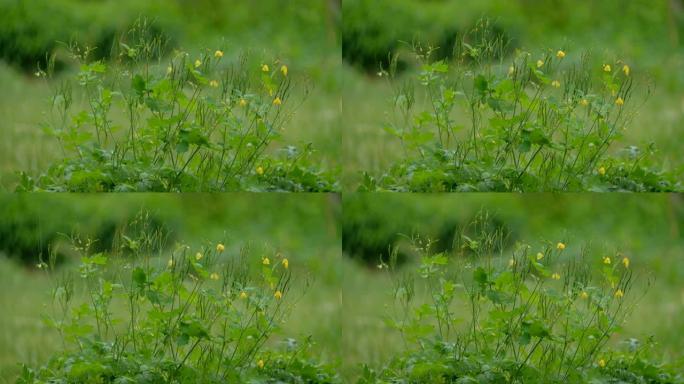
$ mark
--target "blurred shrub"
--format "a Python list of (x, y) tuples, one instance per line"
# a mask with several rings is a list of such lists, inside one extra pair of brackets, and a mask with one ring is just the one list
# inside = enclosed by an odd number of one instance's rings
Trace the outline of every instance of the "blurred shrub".
[[(368, 198), (369, 195), (357, 193), (343, 197), (344, 212), (342, 222), (344, 254), (372, 267), (382, 262), (388, 262), (390, 254), (395, 247), (397, 252), (397, 262), (402, 265), (415, 255), (408, 247), (404, 247), (414, 235), (429, 238), (434, 241), (432, 249), (438, 252), (467, 252), (466, 242), (479, 241), (477, 233), (501, 233), (506, 241), (494, 247), (498, 249), (512, 245), (515, 238), (508, 223), (495, 214), (483, 216), (478, 212), (471, 209), (457, 211), (445, 200), (426, 199), (420, 204), (413, 204), (408, 199), (386, 195), (382, 198)], [(478, 222), (477, 226), (469, 225)]]
[[(674, 283), (684, 278), (684, 266), (671, 262), (678, 259), (684, 249), (684, 197), (679, 194), (635, 194), (619, 196), (612, 194), (511, 194), (487, 193), (463, 194), (355, 193), (343, 197), (343, 250), (345, 255), (371, 266), (387, 260), (389, 247), (400, 246), (399, 262), (416, 256), (408, 250), (405, 234), (409, 237), (416, 235), (438, 241), (432, 248), (435, 252), (458, 250), (464, 245), (462, 233), (474, 240), (477, 227), (465, 226), (484, 208), (491, 211), (488, 232), (498, 229), (508, 233), (504, 249), (522, 238), (542, 238), (563, 240), (571, 244), (582, 242), (602, 245), (607, 249), (618, 249), (627, 255), (638, 255), (642, 263), (668, 283)], [(571, 228), (573, 235), (567, 235)]]
[[(392, 56), (402, 49), (402, 45), (408, 46), (415, 41), (423, 42), (437, 49), (434, 53), (434, 59), (450, 59), (453, 55), (453, 48), (462, 35), (476, 24), (477, 16), (470, 18), (459, 17), (459, 2), (427, 0), (347, 0), (343, 3), (342, 48), (344, 61), (369, 72), (374, 72), (388, 67)], [(507, 40), (510, 38), (505, 27), (496, 21), (491, 28)], [(399, 62), (399, 68), (406, 67), (407, 62)]]
[[(225, 239), (227, 249), (250, 244), (259, 248), (261, 236), (266, 233), (277, 243), (281, 252), (292, 255), (292, 261), (303, 260), (308, 264), (321, 266), (328, 261), (321, 255), (327, 252), (339, 252), (340, 236), (339, 230), (340, 214), (339, 197), (335, 194), (239, 194), (109, 194), (0, 194), (0, 258), (6, 256), (16, 261), (31, 264), (37, 262), (40, 254), (47, 258), (50, 245), (64, 251), (63, 258), (72, 254), (68, 246), (68, 236), (77, 233), (81, 235), (81, 240), (98, 239), (93, 249), (104, 251), (114, 249), (127, 253), (128, 241), (125, 237), (143, 246), (139, 233), (165, 232), (168, 246), (174, 246), (176, 239), (183, 237), (202, 243), (211, 239)], [(140, 212), (149, 212), (143, 218)]]
[[(165, 11), (164, 2), (156, 1), (143, 2), (127, 1), (115, 1), (56, 0), (52, 1), (30, 0), (0, 0), (0, 58), (26, 71), (35, 71), (38, 65), (45, 67), (47, 63), (47, 57), (55, 52), (60, 42), (78, 41), (88, 46), (101, 48), (94, 53), (97, 58), (107, 58), (118, 35), (126, 32), (129, 26), (141, 15), (150, 15), (158, 19), (155, 32), (176, 39), (180, 22), (170, 11)], [(58, 67), (63, 66), (65, 62), (58, 62)]]
[[(130, 233), (140, 233), (139, 228), (145, 226), (155, 232), (173, 233), (177, 225), (169, 221), (155, 213), (147, 214), (145, 218), (136, 215), (136, 206), (129, 204), (117, 204), (115, 214), (98, 212), (99, 207), (91, 200), (83, 200), (74, 205), (75, 199), (42, 197), (37, 195), (2, 195), (0, 201), (0, 251), (10, 258), (26, 264), (34, 264), (42, 258), (46, 260), (50, 252), (56, 252), (59, 259), (62, 260), (70, 255), (69, 251), (61, 246), (75, 233), (99, 240), (92, 244), (92, 250), (96, 252), (107, 250), (117, 247), (126, 253), (126, 241), (140, 241)], [(106, 209), (114, 209), (114, 205), (108, 205)]]
[(478, 18), (485, 16), (496, 21), (496, 29), (512, 39), (517, 46), (567, 44), (580, 44), (584, 47), (596, 46), (625, 54), (627, 58), (643, 60), (651, 67), (662, 66), (661, 55), (672, 55), (672, 48), (679, 46), (684, 39), (684, 5), (681, 0), (636, 0), (630, 1), (612, 0), (579, 2), (574, 0), (345, 0), (343, 4), (343, 60), (364, 70), (376, 72), (381, 64), (386, 66), (388, 55), (401, 48), (401, 42), (422, 41), (441, 47), (438, 59), (448, 58), (458, 35), (473, 26)]

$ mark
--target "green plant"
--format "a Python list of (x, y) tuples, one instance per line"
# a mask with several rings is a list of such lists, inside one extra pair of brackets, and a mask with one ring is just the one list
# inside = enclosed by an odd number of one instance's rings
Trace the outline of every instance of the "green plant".
[[(71, 81), (63, 81), (57, 86), (51, 102), (51, 114), (43, 129), (58, 140), (65, 158), (52, 165), (47, 172), (35, 178), (23, 173), (19, 190), (84, 191), (208, 191), (243, 190), (328, 191), (338, 189), (333, 174), (317, 169), (310, 159), (313, 150), (310, 143), (302, 147), (286, 146), (274, 158), (266, 154), (270, 145), (279, 138), (298, 101), (293, 91), (294, 84), (286, 64), (280, 61), (252, 65), (244, 55), (236, 64), (225, 63), (222, 50), (206, 51), (195, 57), (178, 50), (167, 65), (160, 61), (165, 45), (163, 38), (149, 34), (149, 24), (141, 20), (119, 44), (119, 65), (109, 65), (102, 61), (89, 61), (92, 49), (70, 46), (71, 56), (82, 65), (76, 79), (84, 98), (81, 103)], [(50, 66), (36, 75), (50, 77), (54, 68)]]
[(262, 255), (257, 272), (252, 267), (254, 258), (247, 247), (231, 255), (221, 243), (194, 250), (183, 244), (178, 245), (167, 260), (160, 245), (166, 238), (162, 231), (152, 231), (133, 238), (126, 237), (109, 252), (92, 253), (93, 240), (73, 238), (74, 250), (82, 256), (77, 273), (56, 270), (54, 256), (39, 265), (54, 281), (51, 311), (44, 318), (45, 323), (60, 333), (64, 349), (39, 370), (25, 367), (18, 383), (300, 383), (338, 383), (338, 377), (331, 368), (313, 359), (307, 351), (312, 340), (297, 341), (289, 338), (274, 347), (273, 339), (296, 297), (291, 263), (280, 253)]
[(642, 347), (636, 339), (628, 339), (623, 348), (612, 348), (609, 344), (638, 300), (639, 280), (629, 259), (619, 253), (595, 257), (587, 246), (574, 252), (570, 244), (545, 242), (536, 247), (520, 242), (507, 258), (499, 249), (506, 236), (502, 231), (482, 231), (473, 236), (461, 235), (459, 250), (451, 254), (431, 252), (432, 242), (414, 239), (415, 248), (422, 256), (416, 272), (402, 272), (395, 269), (393, 261), (385, 265), (395, 281), (392, 295), (396, 309), (387, 315), (387, 323), (401, 334), (407, 349), (379, 371), (366, 367), (358, 383), (683, 383), (684, 377), (673, 367), (652, 361), (649, 352), (652, 340)]
[[(518, 50), (512, 63), (505, 63), (503, 57), (509, 41), (500, 35), (489, 33), (489, 22), (483, 19), (471, 33), (464, 36), (456, 46), (456, 65), (432, 58), (435, 48), (416, 45), (413, 52), (422, 65), (415, 81), (391, 81), (395, 91), (393, 119), (383, 128), (401, 142), (405, 157), (377, 179), (366, 173), (360, 190), (429, 191), (680, 191), (681, 184), (674, 175), (655, 167), (650, 157), (655, 151), (653, 143), (644, 150), (631, 145), (614, 156), (608, 155), (636, 113), (635, 87), (638, 83), (628, 64), (618, 60), (595, 65), (587, 53), (581, 56), (562, 50), (548, 51), (540, 55)], [(393, 65), (380, 74), (394, 80), (397, 68)]]

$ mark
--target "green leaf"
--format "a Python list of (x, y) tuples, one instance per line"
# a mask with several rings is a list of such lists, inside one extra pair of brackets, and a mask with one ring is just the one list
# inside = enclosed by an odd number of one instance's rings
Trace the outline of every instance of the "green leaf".
[(402, 136), (400, 131), (392, 125), (385, 125), (384, 127), (383, 125), (383, 130), (390, 134), (391, 135), (400, 138)]
[(488, 88), (488, 82), (484, 75), (480, 74), (474, 79), (474, 84), (475, 88), (480, 94), (484, 94), (487, 92)]
[(197, 321), (193, 321), (191, 322), (181, 322), (180, 329), (182, 335), (186, 335), (190, 337), (201, 338), (208, 338), (209, 335), (206, 329)]
[(523, 331), (533, 337), (538, 337), (542, 338), (544, 337), (548, 337), (550, 334), (549, 330), (543, 325), (541, 321), (537, 320), (532, 322), (524, 321), (522, 327)]
[(99, 253), (90, 257), (86, 257), (82, 260), (85, 264), (106, 265), (108, 258), (101, 253)]
[(523, 153), (529, 152), (531, 148), (531, 142), (528, 140), (523, 140), (518, 146), (518, 150)]
[(136, 267), (133, 271), (132, 275), (133, 281), (138, 288), (142, 290), (145, 286), (147, 281), (147, 277), (145, 271), (140, 267)]
[(529, 137), (531, 143), (538, 145), (546, 145), (550, 144), (550, 141), (546, 136), (543, 131), (539, 128), (535, 128), (530, 132)]
[(133, 77), (132, 82), (132, 87), (135, 91), (138, 96), (142, 97), (146, 89), (146, 85), (145, 81), (141, 75), (138, 74)]
[(186, 142), (187, 144), (198, 145), (200, 146), (209, 144), (208, 138), (197, 128), (194, 128), (189, 130), (185, 129), (181, 129), (179, 133), (179, 142)]
[(180, 154), (187, 152), (189, 148), (189, 143), (186, 141), (180, 141), (176, 146), (176, 152)]
[(476, 282), (481, 286), (485, 286), (487, 284), (488, 280), (487, 272), (482, 267), (478, 267), (473, 273), (473, 277)]

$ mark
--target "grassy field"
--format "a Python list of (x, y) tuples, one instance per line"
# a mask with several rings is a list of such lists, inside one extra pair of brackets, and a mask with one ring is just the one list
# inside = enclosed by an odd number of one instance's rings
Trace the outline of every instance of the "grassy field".
[[(233, 62), (246, 53), (250, 58), (250, 65), (260, 66), (260, 59), (279, 59), (288, 64), (296, 88), (292, 98), (303, 100), (283, 130), (282, 140), (272, 145), (271, 152), (286, 145), (313, 144), (316, 160), (324, 169), (335, 170), (340, 166), (340, 106), (338, 97), (341, 89), (339, 52), (338, 13), (331, 4), (313, 1), (304, 6), (270, 1), (261, 2), (259, 6), (224, 2), (202, 1), (190, 6), (181, 1), (170, 3), (156, 1), (143, 4), (136, 2), (103, 2), (96, 5), (78, 0), (61, 1), (50, 4), (36, 3), (30, 16), (16, 16), (17, 2), (9, 0), (0, 3), (3, 11), (8, 31), (3, 32), (8, 40), (0, 65), (0, 78), (4, 84), (0, 102), (0, 111), (5, 116), (0, 124), (0, 133), (3, 137), (0, 149), (0, 185), (5, 189), (14, 190), (19, 170), (37, 174), (63, 155), (56, 140), (43, 132), (42, 126), (46, 120), (55, 86), (76, 74), (78, 67), (68, 60), (60, 42), (78, 41), (82, 45), (97, 45), (101, 35), (123, 33), (138, 19), (148, 19), (170, 38), (169, 49), (180, 49), (194, 55), (200, 52), (225, 47), (226, 60)], [(40, 60), (51, 51), (56, 53), (62, 69), (49, 83), (34, 76)], [(79, 20), (72, 32), (50, 25), (45, 19), (50, 12), (60, 12), (64, 17)], [(44, 28), (38, 36), (25, 33), (21, 26), (22, 18), (27, 28), (35, 22), (37, 29)], [(107, 19), (98, 27), (88, 23), (88, 18)], [(276, 15), (288, 15), (285, 22), (276, 22)], [(96, 52), (109, 52), (110, 46), (96, 48)], [(231, 16), (217, 18), (218, 13)], [(115, 122), (121, 116), (112, 116)], [(12, 31), (11, 25), (19, 25)]]
[[(445, 120), (468, 127), (471, 118), (463, 108), (478, 106), (486, 118), (496, 116), (495, 97), (506, 100), (496, 88), (518, 72), (507, 70), (519, 51), (548, 56), (549, 63), (527, 62), (521, 72), (530, 74), (554, 61), (565, 70), (591, 51), (590, 64), (605, 89), (558, 98), (570, 85), (552, 85), (553, 69), (522, 85), (523, 94), (536, 87), (549, 89), (550, 109), (539, 108), (539, 116), (562, 116), (581, 132), (592, 113), (609, 115), (624, 105), (634, 117), (607, 152), (616, 156), (632, 146), (655, 146), (652, 167), (684, 185), (684, 0), (603, 0), (599, 2), (567, 0), (147, 0), (0, 0), (0, 319), (0, 384), (16, 383), (24, 364), (35, 369), (52, 361), (58, 374), (72, 375), (58, 358), (96, 360), (94, 366), (110, 364), (122, 339), (120, 371), (99, 381), (138, 375), (152, 365), (171, 382), (185, 382), (181, 373), (205, 371), (204, 361), (215, 364), (217, 374), (191, 378), (219, 383), (225, 345), (236, 345), (225, 371), (251, 384), (291, 382), (274, 376), (278, 355), (288, 361), (283, 372), (305, 375), (328, 370), (335, 376), (324, 384), (434, 383), (433, 366), (413, 363), (426, 355), (445, 372), (439, 382), (468, 382), (461, 358), (474, 362), (472, 372), (497, 371), (514, 383), (532, 381), (535, 371), (558, 379), (564, 363), (585, 379), (612, 374), (631, 338), (655, 347), (643, 355), (679, 375), (673, 383), (684, 380), (684, 194), (558, 193), (364, 193), (367, 183), (408, 158), (399, 140), (383, 128), (398, 115), (397, 87), (426, 74), (410, 45), (420, 42), (434, 48), (435, 57), (451, 65), (437, 86), (448, 85), (460, 59), (488, 69), (475, 55), (454, 58), (450, 48), (481, 20), (490, 20), (494, 33), (511, 40), (493, 66), (496, 76), (472, 76), (472, 94), (485, 81), (479, 100), (450, 109)], [(153, 93), (176, 74), (164, 61), (183, 51), (188, 56), (170, 109), (172, 115), (191, 88), (208, 89), (207, 104), (177, 134), (180, 142), (158, 139), (152, 163), (157, 164), (157, 149), (171, 150), (172, 170), (162, 154), (160, 172), (175, 184), (166, 191), (195, 190), (178, 178), (193, 157), (177, 172), (191, 146), (219, 151), (228, 145), (205, 115), (227, 110), (225, 127), (259, 131), (273, 111), (277, 123), (280, 87), (293, 80), (292, 100), (303, 99), (263, 157), (290, 170), (300, 169), (276, 156), (289, 146), (313, 145), (312, 172), (293, 172), (295, 182), (318, 184), (311, 175), (329, 174), (332, 193), (8, 193), (22, 188), (22, 170), (35, 178), (68, 155), (44, 129), (55, 90), (67, 78), (77, 82), (90, 72), (68, 56), (67, 41), (99, 46), (94, 57), (115, 69), (127, 68), (137, 53), (127, 48), (125, 57), (112, 57), (107, 48), (137, 20), (149, 19), (170, 41), (160, 60), (132, 63), (122, 87), (145, 117), (155, 116)], [(151, 325), (126, 319), (111, 326), (125, 337), (101, 341), (99, 317), (74, 321), (85, 328), (97, 321), (98, 328), (66, 342), (46, 320), (63, 294), (55, 284), (66, 275), (93, 278), (78, 280), (74, 303), (86, 303), (114, 282), (117, 296), (108, 308), (123, 319), (133, 307), (147, 309)], [(579, 331), (585, 319), (565, 317), (533, 335), (525, 329), (552, 318), (556, 309), (598, 310), (597, 318), (629, 299), (636, 303), (626, 321), (606, 327), (608, 349), (586, 360), (554, 356), (562, 339), (584, 354), (592, 343), (567, 331), (569, 322)], [(462, 354), (441, 331), (437, 293), (451, 297), (446, 312), (454, 311), (453, 329), (466, 335)], [(409, 277), (415, 278), (416, 327), (391, 322), (403, 315), (399, 295)], [(214, 79), (209, 63), (239, 62), (246, 53), (250, 76)], [(244, 184), (251, 190), (289, 190), (262, 187), (264, 168), (245, 151)], [(137, 230), (143, 221), (145, 234), (168, 233), (165, 246), (139, 254)], [(533, 295), (506, 279), (527, 288), (543, 281), (545, 294), (528, 313), (505, 310)], [(73, 159), (102, 156), (98, 137), (72, 151)], [(212, 321), (205, 336), (192, 326), (209, 320), (217, 303), (231, 334)], [(602, 281), (582, 280), (563, 267), (587, 255), (587, 274)], [(627, 103), (608, 92), (614, 78), (635, 87)], [(543, 113), (578, 105), (589, 97), (586, 120), (573, 120), (575, 108), (563, 116)], [(45, 52), (55, 53), (56, 76), (47, 78), (36, 70), (45, 66)], [(587, 160), (587, 178), (601, 183), (606, 169)], [(249, 272), (216, 265), (238, 259), (244, 249)], [(485, 243), (487, 231), (502, 231), (508, 236), (489, 249)], [(310, 337), (313, 344), (310, 352), (291, 349), (290, 337), (301, 341)], [(95, 240), (86, 258), (73, 244), (77, 238)], [(496, 353), (483, 353), (477, 342), (497, 338)], [(521, 179), (517, 161), (532, 153), (530, 143), (511, 168), (515, 183)], [(190, 141), (196, 131), (207, 129), (215, 142)], [(284, 321), (273, 324), (268, 313), (284, 304)], [(111, 117), (114, 126), (128, 118), (121, 103)], [(430, 251), (412, 246), (415, 238), (435, 240)], [(143, 181), (149, 175), (133, 149), (133, 162)], [(258, 351), (248, 343), (278, 329)], [(543, 362), (547, 351), (559, 368), (555, 377)], [(397, 328), (415, 332), (420, 343), (410, 344)], [(59, 260), (49, 275), (43, 262), (50, 253)], [(457, 98), (454, 88), (439, 88), (442, 100)], [(214, 104), (220, 83), (235, 86)], [(417, 93), (418, 108), (434, 107), (424, 94)], [(477, 302), (483, 310), (480, 324), (470, 319)], [(136, 346), (146, 337), (155, 341), (154, 351)], [(184, 313), (201, 281), (202, 285), (190, 314)], [(98, 311), (94, 301), (71, 314)], [(174, 130), (170, 120), (146, 128)], [(241, 79), (252, 79), (255, 90), (239, 88)], [(395, 54), (396, 78), (385, 76)], [(194, 158), (201, 169), (217, 157)], [(146, 74), (148, 64), (157, 65), (157, 78)], [(93, 100), (76, 93), (77, 107)], [(109, 84), (111, 72), (93, 84)], [(118, 186), (140, 185), (124, 177)], [(453, 163), (444, 150), (445, 170)], [(423, 283), (431, 273), (438, 285)], [(601, 323), (589, 339), (603, 332)]]
[[(482, 210), (488, 211), (510, 230), (512, 239), (533, 244), (543, 241), (564, 241), (568, 246), (568, 257), (576, 257), (582, 247), (590, 246), (597, 258), (617, 249), (631, 258), (633, 267), (638, 274), (638, 291), (646, 292), (631, 317), (627, 319), (622, 330), (611, 342), (614, 346), (631, 337), (644, 340), (653, 335), (666, 360), (679, 361), (684, 343), (678, 332), (684, 326), (681, 317), (684, 300), (684, 286), (681, 282), (684, 274), (682, 226), (684, 222), (684, 202), (680, 196), (652, 195), (630, 197), (605, 195), (530, 195), (520, 196), (496, 194), (417, 195), (357, 194), (344, 197), (344, 226), (352, 228), (350, 223), (374, 223), (374, 218), (404, 225), (398, 232), (408, 236), (418, 234), (437, 239), (436, 226), (447, 221), (466, 224)], [(343, 267), (343, 340), (346, 359), (342, 371), (349, 379), (359, 374), (358, 364), (368, 364), (374, 367), (382, 366), (404, 345), (399, 332), (389, 329), (384, 319), (399, 309), (391, 294), (395, 281), (388, 273), (373, 266), (362, 266), (345, 256)], [(398, 272), (402, 274), (415, 268), (418, 260), (411, 258)], [(387, 241), (388, 245), (405, 246), (405, 237), (397, 235)], [(368, 232), (381, 234), (383, 230), (370, 224), (365, 227)], [(347, 252), (346, 256), (375, 258), (380, 255), (351, 255)], [(507, 258), (512, 249), (504, 249), (502, 258)], [(457, 316), (468, 316), (457, 311)], [(350, 235), (345, 232), (343, 239)]]
[[(262, 196), (251, 194), (212, 195), (190, 194), (182, 198), (177, 196), (148, 194), (132, 196), (79, 196), (73, 195), (51, 196), (36, 196), (28, 201), (36, 209), (33, 214), (24, 210), (23, 217), (10, 218), (6, 211), (3, 226), (14, 226), (14, 233), (29, 231), (48, 233), (55, 223), (61, 226), (58, 231), (65, 234), (85, 233), (83, 212), (91, 219), (90, 225), (98, 225), (111, 219), (120, 224), (119, 228), (143, 210), (157, 217), (172, 233), (173, 242), (183, 242), (193, 247), (225, 241), (228, 255), (236, 255), (243, 246), (254, 249), (253, 256), (257, 259), (273, 248), (288, 256), (297, 282), (298, 298), (288, 322), (283, 325), (283, 337), (303, 338), (311, 335), (317, 343), (314, 350), (325, 360), (335, 362), (341, 358), (340, 305), (341, 264), (339, 223), (340, 201), (335, 195), (293, 195), (284, 198), (276, 195)], [(2, 284), (0, 303), (5, 309), (0, 317), (0, 382), (12, 383), (20, 368), (18, 363), (41, 364), (62, 347), (58, 334), (43, 323), (42, 315), (49, 312), (53, 282), (36, 268), (39, 250), (23, 263), (7, 257), (15, 256), (11, 249), (4, 249), (0, 254), (0, 280)], [(3, 210), (21, 206), (24, 197), (17, 195), (3, 195)], [(49, 209), (71, 212), (71, 218), (56, 223), (44, 212)], [(68, 258), (57, 274), (76, 269), (78, 260)], [(33, 225), (24, 220), (29, 216), (35, 220)], [(36, 240), (35, 249), (40, 249), (40, 240)], [(305, 287), (307, 281), (312, 285)]]
[[(682, 319), (684, 265), (680, 256), (684, 250), (681, 231), (684, 224), (684, 201), (677, 195), (626, 196), (593, 194), (567, 195), (408, 195), (358, 194), (344, 196), (341, 205), (338, 196), (301, 195), (284, 198), (276, 196), (235, 195), (215, 196), (197, 194), (181, 197), (154, 195), (118, 196), (37, 196), (31, 202), (35, 209), (22, 214), (38, 219), (38, 224), (26, 224), (24, 219), (5, 213), (4, 225), (16, 224), (19, 228), (46, 233), (55, 227), (48, 222), (55, 217), (44, 212), (48, 208), (64, 210), (77, 204), (82, 208), (71, 209), (73, 220), (61, 220), (59, 231), (84, 230), (111, 219), (121, 224), (141, 209), (162, 213), (157, 217), (174, 231), (174, 241), (184, 241), (193, 246), (226, 238), (229, 249), (234, 253), (240, 246), (251, 244), (257, 249), (274, 247), (289, 256), (299, 282), (310, 281), (311, 285), (297, 303), (283, 328), (283, 337), (313, 335), (316, 353), (324, 360), (335, 364), (346, 382), (354, 382), (360, 373), (362, 363), (379, 369), (404, 347), (400, 334), (386, 325), (385, 318), (397, 310), (391, 293), (395, 283), (391, 275), (376, 267), (378, 254), (342, 254), (340, 246), (343, 237), (354, 236), (338, 226), (378, 218), (380, 226), (364, 228), (368, 236), (388, 230), (395, 234), (383, 240), (387, 246), (407, 246), (401, 234), (440, 238), (439, 224), (446, 223), (455, 231), (483, 210), (491, 213), (511, 234), (513, 241), (541, 242), (563, 240), (568, 246), (568, 257), (574, 257), (582, 247), (589, 246), (595, 258), (618, 250), (629, 257), (638, 276), (637, 291), (646, 293), (617, 336), (610, 341), (615, 345), (630, 337), (645, 340), (652, 335), (658, 344), (658, 354), (667, 361), (680, 360), (684, 342), (679, 335)], [(40, 315), (48, 308), (50, 281), (34, 267), (8, 258), (12, 252), (6, 249), (0, 263), (0, 275), (3, 287), (0, 302), (4, 308), (12, 308), (0, 317), (0, 378), (11, 383), (20, 362), (39, 364), (60, 348), (57, 335), (42, 323)], [(4, 196), (4, 207), (19, 206), (24, 196)], [(402, 274), (415, 268), (417, 261), (409, 252), (407, 262), (399, 270)], [(90, 216), (87, 226), (77, 224), (84, 214)], [(72, 269), (76, 265), (69, 262), (60, 268)], [(504, 258), (511, 251), (503, 249)], [(370, 264), (361, 262), (364, 256)]]
[[(511, 47), (536, 53), (563, 48), (569, 55), (567, 59), (577, 61), (582, 53), (589, 52), (607, 60), (617, 58), (629, 63), (637, 82), (638, 113), (621, 140), (610, 150), (614, 153), (629, 145), (643, 147), (654, 142), (664, 168), (681, 175), (682, 162), (677, 143), (682, 136), (682, 122), (684, 118), (684, 81), (679, 70), (684, 62), (681, 47), (683, 37), (681, 13), (676, 3), (664, 0), (653, 2), (631, 1), (627, 5), (617, 1), (577, 5), (573, 2), (486, 1), (394, 2), (391, 6), (386, 2), (353, 1), (345, 4), (351, 15), (344, 20), (343, 33), (350, 36), (344, 61), (342, 75), (345, 85), (343, 89), (345, 132), (342, 138), (343, 156), (346, 161), (343, 177), (346, 188), (354, 191), (360, 182), (362, 170), (378, 176), (404, 155), (399, 141), (382, 129), (396, 117), (393, 108), (395, 91), (388, 80), (377, 75), (382, 61), (389, 57), (386, 48), (399, 55), (405, 69), (394, 81), (394, 88), (416, 76), (419, 70), (410, 47), (413, 41), (444, 48), (442, 35), (446, 31), (462, 31), (473, 25), (481, 16), (490, 19), (511, 39)], [(465, 112), (458, 110), (451, 117), (468, 127), (469, 121)], [(364, 29), (358, 14), (354, 9), (363, 9), (368, 15), (368, 26)], [(397, 15), (393, 23), (382, 16), (390, 7)], [(377, 63), (368, 65), (361, 53), (374, 57)], [(419, 96), (416, 102), (419, 106), (423, 101)], [(503, 57), (504, 64), (511, 58)]]

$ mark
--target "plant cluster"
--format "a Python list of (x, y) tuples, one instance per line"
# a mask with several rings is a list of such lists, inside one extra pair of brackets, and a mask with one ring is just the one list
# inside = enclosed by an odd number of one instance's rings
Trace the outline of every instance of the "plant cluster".
[(18, 383), (303, 383), (338, 383), (337, 375), (331, 368), (314, 360), (308, 351), (313, 341), (286, 339), (277, 344), (272, 340), (290, 309), (296, 293), (290, 261), (280, 253), (262, 256), (257, 271), (253, 271), (249, 249), (245, 248), (231, 255), (221, 243), (194, 250), (185, 245), (178, 245), (169, 258), (164, 258), (160, 245), (166, 237), (158, 231), (133, 238), (126, 237), (109, 253), (92, 253), (93, 241), (74, 238), (74, 250), (80, 254), (81, 262), (77, 273), (56, 271), (54, 257), (37, 265), (54, 280), (52, 312), (44, 317), (45, 323), (58, 331), (64, 348), (39, 370), (25, 367)]
[(387, 323), (401, 333), (407, 349), (379, 372), (367, 367), (358, 383), (684, 383), (684, 377), (671, 367), (651, 361), (649, 353), (652, 339), (645, 346), (635, 339), (627, 339), (620, 349), (610, 345), (635, 304), (639, 289), (630, 259), (619, 253), (595, 257), (585, 248), (570, 256), (573, 247), (562, 242), (546, 243), (536, 246), (519, 243), (507, 258), (499, 249), (505, 236), (499, 230), (471, 236), (463, 235), (459, 243), (460, 250), (452, 255), (432, 252), (433, 242), (415, 239), (414, 245), (421, 258), (417, 271), (409, 273), (393, 272), (395, 309), (387, 318)]
[[(395, 92), (393, 118), (383, 129), (401, 142), (404, 157), (378, 178), (366, 173), (361, 190), (425, 191), (630, 191), (681, 191), (681, 185), (673, 175), (654, 166), (651, 156), (655, 151), (653, 144), (644, 149), (629, 145), (614, 155), (610, 153), (636, 113), (635, 79), (629, 64), (618, 60), (595, 65), (588, 54), (580, 55), (560, 49), (537, 55), (519, 50), (510, 64), (503, 59), (508, 42), (502, 36), (486, 32), (490, 24), (485, 20), (455, 45), (455, 64), (432, 58), (435, 48), (416, 45), (414, 51), (421, 66), (415, 81), (391, 81)], [(379, 74), (395, 79), (396, 64)]]
[[(227, 63), (222, 50), (208, 51), (192, 57), (186, 52), (176, 51), (168, 63), (161, 62), (165, 44), (163, 39), (149, 34), (146, 24), (133, 29), (119, 44), (119, 65), (110, 65), (100, 60), (90, 61), (91, 49), (70, 45), (71, 56), (81, 64), (75, 81), (81, 92), (74, 91), (72, 81), (61, 81), (51, 101), (51, 112), (43, 129), (58, 140), (64, 157), (35, 179), (24, 173), (19, 190), (84, 191), (223, 191), (229, 190), (328, 191), (338, 189), (332, 173), (319, 170), (309, 159), (314, 151), (310, 143), (301, 147), (287, 146), (277, 151), (277, 156), (268, 155), (271, 144), (279, 138), (297, 103), (294, 87), (287, 65), (279, 60), (252, 65), (244, 55), (237, 63)], [(48, 66), (47, 70), (36, 72), (37, 77), (50, 77), (54, 67)]]

